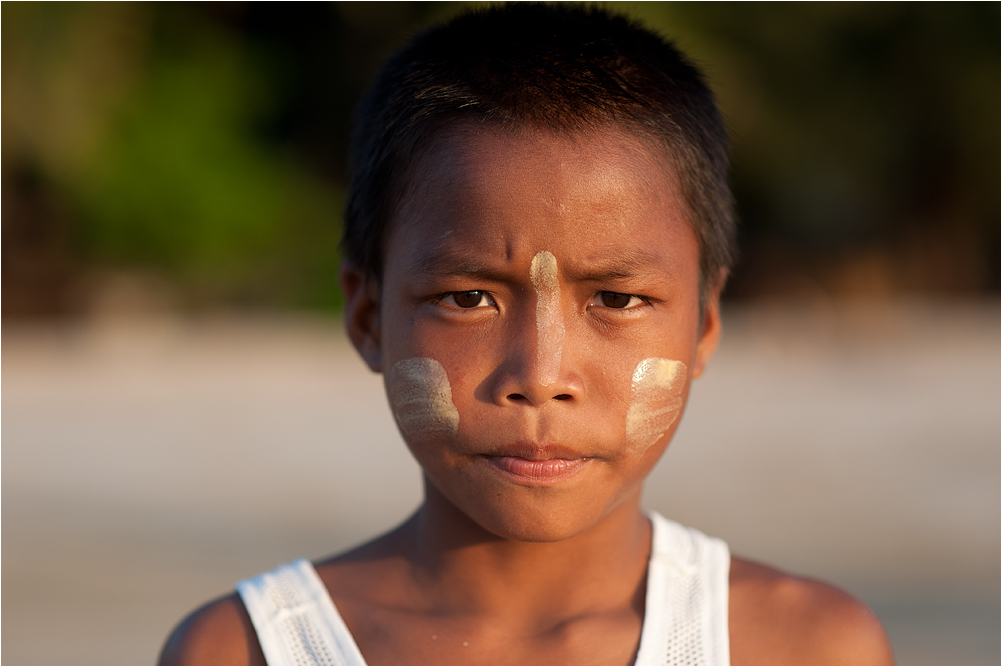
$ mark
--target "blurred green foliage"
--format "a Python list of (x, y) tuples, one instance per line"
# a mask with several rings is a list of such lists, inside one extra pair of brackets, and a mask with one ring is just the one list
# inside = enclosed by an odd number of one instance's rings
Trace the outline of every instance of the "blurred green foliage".
[[(3, 3), (3, 307), (5, 314), (66, 312), (85, 307), (87, 293), (108, 271), (154, 274), (170, 282), (183, 304), (338, 309), (336, 275), (348, 129), (353, 108), (385, 57), (419, 27), (466, 9), (471, 3), (208, 4), (28, 3)], [(743, 257), (729, 290), (733, 297), (802, 293), (827, 295), (999, 289), (999, 4), (711, 3), (611, 3), (666, 35), (704, 66), (734, 134), (734, 181), (742, 218)]]
[(998, 288), (999, 192), (999, 6), (979, 3), (870, 3), (638, 4), (633, 8), (669, 34), (678, 34), (681, 47), (706, 66), (734, 134), (734, 185), (743, 217), (745, 262), (740, 266), (733, 292), (748, 294), (796, 288), (780, 281), (810, 283), (806, 287), (829, 292), (957, 291)]
[[(336, 260), (338, 197), (290, 154), (255, 138), (255, 123), (267, 115), (271, 98), (250, 55), (224, 37), (194, 30), (182, 48), (155, 55), (134, 97), (122, 108), (111, 133), (77, 184), (84, 224), (82, 241), (87, 249), (102, 259), (146, 264), (161, 268), (202, 287), (232, 293), (250, 285), (262, 297), (279, 298), (291, 277), (282, 273), (294, 262), (305, 259), (316, 269)], [(316, 255), (317, 246), (327, 246), (329, 252)]]

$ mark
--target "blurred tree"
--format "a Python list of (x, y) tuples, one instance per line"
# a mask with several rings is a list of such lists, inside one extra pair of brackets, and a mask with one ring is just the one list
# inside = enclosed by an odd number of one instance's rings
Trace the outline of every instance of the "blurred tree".
[(732, 295), (809, 292), (826, 294), (999, 290), (999, 242), (999, 5), (983, 3), (906, 3), (746, 4), (630, 3), (630, 11), (670, 36), (707, 69), (734, 134), (734, 183), (742, 218), (743, 260), (729, 290)]
[[(3, 314), (70, 312), (83, 307), (89, 276), (124, 270), (165, 277), (189, 306), (227, 304), (337, 309), (337, 249), (348, 131), (353, 108), (387, 55), (421, 27), (476, 3), (435, 3), (3, 4)], [(734, 184), (742, 217), (742, 260), (730, 285), (732, 298), (772, 294), (880, 294), (999, 290), (999, 4), (711, 4), (627, 2), (609, 5), (664, 33), (705, 68), (734, 132)]]
[[(262, 129), (281, 104), (260, 57), (243, 36), (202, 5), (163, 5), (71, 6), (27, 5), (10, 14), (4, 9), (4, 31), (18, 39), (3, 42), (15, 55), (3, 63), (14, 72), (3, 81), (15, 103), (4, 107), (4, 124), (17, 139), (4, 145), (5, 237), (5, 297), (33, 280), (32, 267), (18, 267), (34, 229), (69, 226), (35, 245), (60, 245), (59, 257), (71, 266), (53, 266), (48, 281), (70, 283), (88, 269), (112, 267), (158, 273), (174, 279), (188, 305), (228, 303), (336, 307), (340, 193), (303, 165), (305, 161), (279, 139), (270, 138)], [(58, 311), (72, 306), (70, 284), (34, 296), (48, 303), (4, 298), (5, 312)], [(131, 36), (100, 48), (112, 55), (95, 56), (92, 40), (75, 38), (96, 33)], [(96, 89), (88, 85), (92, 80), (105, 85)]]
[(2, 119), (4, 140), (2, 146), (3, 313), (45, 313), (63, 308), (66, 289), (86, 259), (72, 239), (80, 223), (69, 188), (76, 175), (87, 170), (91, 154), (103, 143), (109, 114), (126, 95), (130, 84), (139, 76), (136, 65), (147, 30), (144, 13), (131, 5), (17, 4), (2, 7)]

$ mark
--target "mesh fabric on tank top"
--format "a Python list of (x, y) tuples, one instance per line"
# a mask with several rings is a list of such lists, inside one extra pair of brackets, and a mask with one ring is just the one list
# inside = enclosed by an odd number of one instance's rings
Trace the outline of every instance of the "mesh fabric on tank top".
[(697, 568), (682, 566), (701, 561), (700, 546), (685, 533), (675, 533), (674, 547), (677, 551), (679, 562), (676, 566), (678, 573), (671, 580), (668, 592), (668, 606), (670, 615), (669, 640), (664, 665), (705, 665), (709, 663), (702, 631), (703, 607), (706, 598)]
[(652, 551), (648, 569), (648, 590), (643, 627), (636, 665), (720, 665), (729, 663), (728, 594), (729, 550), (724, 542), (650, 512), (653, 530)]
[(299, 665), (364, 665), (365, 661), (348, 629), (336, 608), (325, 585), (310, 562), (303, 558), (237, 584), (237, 589), (254, 626), (261, 649), (268, 664)]
[(272, 599), (277, 608), (288, 613), (279, 622), (279, 631), (285, 640), (290, 651), (295, 656), (297, 665), (331, 665), (336, 663), (322, 639), (318, 629), (307, 614), (300, 612), (310, 602), (303, 594), (298, 581), (290, 570), (280, 569), (274, 575), (274, 585), (270, 590)]

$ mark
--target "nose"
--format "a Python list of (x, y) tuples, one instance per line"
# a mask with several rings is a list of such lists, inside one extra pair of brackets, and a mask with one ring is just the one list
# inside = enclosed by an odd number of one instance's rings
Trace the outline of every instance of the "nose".
[(539, 340), (540, 336), (534, 321), (522, 323), (507, 337), (501, 363), (493, 379), (491, 392), (494, 403), (500, 405), (522, 404), (534, 407), (542, 407), (552, 401), (572, 403), (579, 402), (583, 396), (584, 388), (582, 379), (575, 369), (573, 350), (569, 344), (574, 340), (561, 341), (560, 350), (554, 350), (552, 344)]
[(501, 369), (492, 392), (494, 402), (499, 405), (523, 404), (534, 407), (542, 407), (550, 401), (574, 403), (579, 401), (583, 393), (580, 381), (571, 374), (561, 373), (553, 382), (543, 385), (538, 378), (538, 374), (530, 368), (534, 364), (520, 364), (521, 369), (515, 370), (507, 363), (508, 369)]

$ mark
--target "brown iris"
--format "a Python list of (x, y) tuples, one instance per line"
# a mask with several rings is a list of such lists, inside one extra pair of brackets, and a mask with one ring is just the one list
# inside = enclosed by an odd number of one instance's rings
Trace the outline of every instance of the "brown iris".
[(632, 299), (632, 295), (606, 291), (601, 292), (601, 302), (605, 307), (621, 309), (627, 307)]
[(456, 304), (461, 308), (473, 308), (478, 306), (482, 301), (484, 293), (485, 292), (477, 290), (473, 291), (454, 292), (453, 297)]

